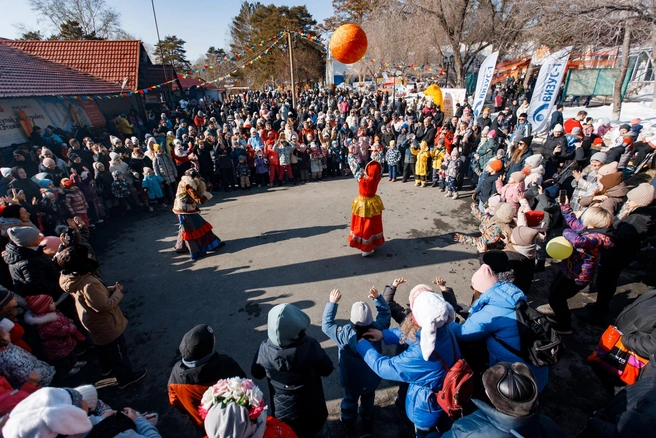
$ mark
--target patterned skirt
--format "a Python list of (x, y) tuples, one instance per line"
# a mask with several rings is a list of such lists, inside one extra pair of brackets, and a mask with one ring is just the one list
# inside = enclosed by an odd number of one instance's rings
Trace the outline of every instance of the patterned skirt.
[(384, 206), (380, 198), (376, 195), (372, 197), (357, 196), (352, 203), (352, 213), (351, 226), (348, 240), (351, 247), (357, 248), (364, 252), (369, 252), (373, 250), (375, 246), (381, 246), (385, 241), (383, 232), (382, 213)]
[(194, 214), (178, 214), (179, 226), (179, 240), (182, 240), (188, 251), (192, 260), (196, 260), (202, 257), (209, 251), (215, 250), (221, 242), (219, 238), (213, 233), (211, 224), (204, 220), (198, 212)]

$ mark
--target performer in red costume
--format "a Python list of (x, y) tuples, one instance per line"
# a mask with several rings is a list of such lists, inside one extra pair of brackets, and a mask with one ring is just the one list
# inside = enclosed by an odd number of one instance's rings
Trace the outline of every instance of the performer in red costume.
[(373, 254), (375, 246), (381, 246), (385, 241), (383, 233), (382, 214), (384, 207), (382, 200), (376, 193), (378, 185), (381, 179), (382, 167), (378, 161), (373, 160), (368, 163), (363, 171), (357, 158), (353, 153), (352, 148), (349, 147), (348, 163), (354, 176), (358, 182), (359, 194), (352, 202), (352, 215), (350, 231), (348, 239), (350, 246), (361, 250), (363, 258)]

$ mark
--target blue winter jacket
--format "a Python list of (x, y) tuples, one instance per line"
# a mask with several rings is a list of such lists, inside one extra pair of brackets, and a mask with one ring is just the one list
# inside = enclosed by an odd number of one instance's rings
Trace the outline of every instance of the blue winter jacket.
[[(406, 413), (411, 422), (421, 428), (435, 427), (444, 413), (430, 393), (441, 389), (446, 373), (437, 357), (431, 356), (428, 361), (424, 361), (419, 341), (422, 332), (418, 330), (415, 343), (409, 343), (409, 348), (402, 353), (392, 358), (381, 355), (369, 341), (363, 340), (358, 343), (357, 350), (374, 372), (384, 379), (410, 383), (406, 399)], [(435, 350), (448, 365), (452, 366), (460, 356), (460, 352), (448, 327), (444, 326), (437, 330)], [(383, 342), (388, 345), (399, 344), (401, 337), (400, 329), (383, 330)]]
[(163, 184), (164, 181), (162, 177), (153, 174), (145, 177), (142, 181), (142, 186), (147, 192), (149, 200), (160, 199), (164, 197), (162, 189), (160, 184)]
[(527, 301), (526, 297), (522, 291), (511, 283), (499, 282), (482, 294), (476, 302), (472, 305), (469, 316), (463, 324), (453, 323), (449, 326), (459, 341), (467, 342), (485, 339), (489, 354), (489, 367), (503, 361), (512, 363), (519, 362), (525, 363), (531, 370), (535, 377), (539, 391), (543, 390), (548, 381), (548, 367), (536, 367), (507, 350), (495, 338), (500, 339), (511, 347), (520, 350), (520, 341), (517, 323), (515, 306), (520, 301)]
[[(344, 388), (353, 394), (364, 394), (374, 392), (382, 379), (372, 371), (362, 358), (356, 351), (357, 341), (356, 328), (351, 324), (340, 326), (334, 322), (339, 304), (328, 302), (325, 307), (322, 319), (322, 331), (338, 345), (338, 351), (340, 371), (340, 382)], [(376, 319), (370, 326), (381, 331), (389, 328), (391, 320), (391, 312), (389, 306), (381, 295), (374, 302), (378, 313)], [(381, 342), (373, 343), (375, 350), (381, 353)]]
[(445, 438), (515, 438), (519, 436), (526, 438), (565, 438), (566, 436), (551, 419), (543, 415), (535, 413), (525, 417), (514, 417), (501, 412), (481, 401), (473, 399), (473, 403), (478, 407), (477, 411), (456, 421), (450, 430), (440, 437)]

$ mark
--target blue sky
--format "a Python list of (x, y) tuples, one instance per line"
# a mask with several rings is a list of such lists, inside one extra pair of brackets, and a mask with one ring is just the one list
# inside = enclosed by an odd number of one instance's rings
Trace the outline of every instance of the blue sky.
[[(228, 33), (227, 29), (233, 17), (238, 14), (241, 0), (193, 0), (189, 1), (169, 0), (155, 0), (160, 35), (163, 39), (166, 35), (173, 34), (186, 41), (187, 56), (192, 62), (211, 46), (227, 48)], [(157, 38), (150, 0), (106, 0), (107, 4), (118, 10), (121, 14), (122, 27), (131, 34), (151, 45), (157, 42)], [(13, 24), (23, 23), (31, 30), (37, 30), (46, 26), (45, 22), (39, 24), (37, 15), (30, 8), (27, 0), (9, 0), (3, 3), (3, 12), (0, 16), (0, 37), (15, 38), (20, 35)], [(293, 6), (305, 4), (315, 20), (319, 23), (332, 14), (332, 0), (309, 0), (305, 1), (287, 0), (259, 0), (264, 4), (269, 4)]]

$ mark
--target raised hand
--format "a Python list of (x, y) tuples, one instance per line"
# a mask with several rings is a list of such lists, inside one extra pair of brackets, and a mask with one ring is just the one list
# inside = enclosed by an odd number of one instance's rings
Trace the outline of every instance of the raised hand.
[(338, 303), (342, 296), (341, 292), (337, 289), (332, 290), (329, 297), (329, 301), (332, 303)]
[(379, 292), (378, 292), (376, 287), (374, 286), (373, 285), (370, 289), (369, 293), (368, 298), (373, 299), (377, 299), (379, 295)]
[(393, 281), (392, 286), (396, 288), (397, 287), (402, 284), (407, 282), (407, 281), (405, 278), (401, 277), (398, 278), (397, 278)]

